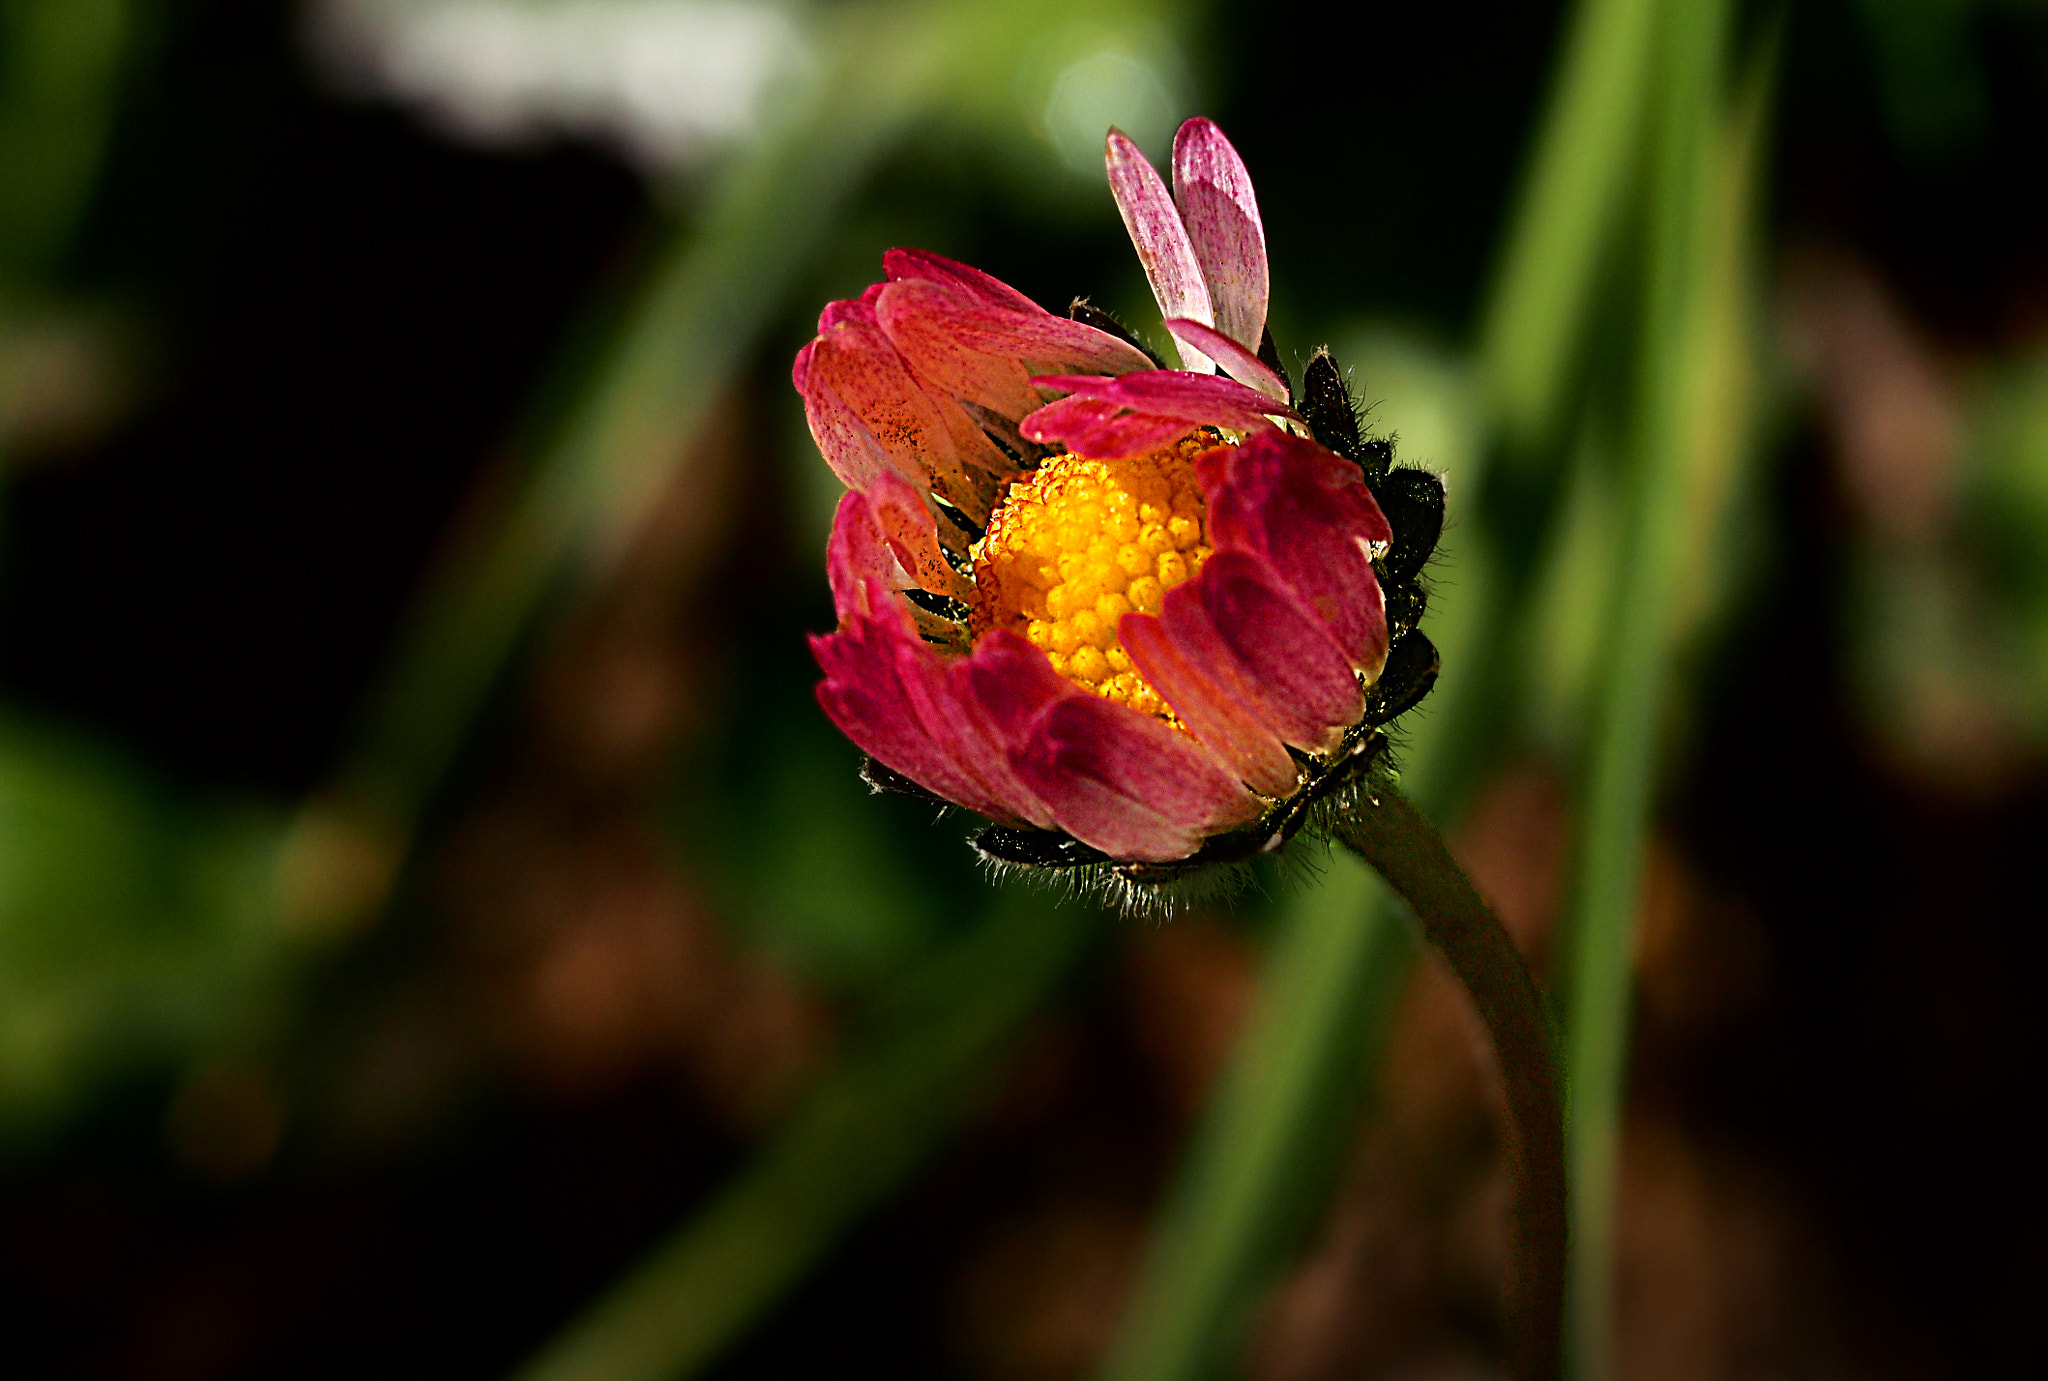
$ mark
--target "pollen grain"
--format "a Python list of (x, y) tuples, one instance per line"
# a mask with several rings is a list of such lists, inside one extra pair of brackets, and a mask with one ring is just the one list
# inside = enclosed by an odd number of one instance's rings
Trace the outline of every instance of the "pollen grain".
[(1205, 502), (1193, 471), (1193, 459), (1216, 443), (1213, 437), (1197, 431), (1160, 452), (1107, 462), (1071, 455), (1055, 456), (1010, 485), (975, 552), (974, 637), (997, 627), (1013, 629), (1045, 652), (1055, 670), (1087, 690), (1175, 724), (1171, 709), (1133, 667), (1117, 636), (1118, 619), (1130, 610), (1157, 614), (1164, 592), (1197, 574), (1208, 557)]

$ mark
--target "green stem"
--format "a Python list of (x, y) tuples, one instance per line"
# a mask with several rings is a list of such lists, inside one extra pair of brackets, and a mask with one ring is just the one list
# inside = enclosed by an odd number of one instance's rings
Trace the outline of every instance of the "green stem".
[(1542, 996), (1509, 935), (1452, 857), (1440, 834), (1412, 803), (1391, 787), (1382, 786), (1337, 825), (1336, 836), (1373, 866), (1413, 908), (1426, 938), (1446, 958), (1470, 995), (1492, 1041), (1503, 1078), (1508, 1113), (1506, 1157), (1514, 1198), (1508, 1290), (1514, 1373), (1522, 1381), (1554, 1381), (1560, 1374), (1567, 1229), (1562, 1116)]

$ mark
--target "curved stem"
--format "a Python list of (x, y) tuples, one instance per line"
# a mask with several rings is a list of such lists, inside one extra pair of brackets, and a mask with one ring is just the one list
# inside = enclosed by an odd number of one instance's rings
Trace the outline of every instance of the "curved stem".
[(1541, 995), (1507, 932), (1455, 861), (1435, 828), (1400, 792), (1382, 784), (1336, 824), (1336, 836), (1373, 866), (1414, 909), (1426, 938), (1448, 961), (1471, 996), (1492, 1041), (1504, 1081), (1508, 1114), (1508, 1166), (1514, 1197), (1508, 1289), (1515, 1375), (1523, 1381), (1554, 1381), (1559, 1376), (1567, 1230), (1561, 1106)]

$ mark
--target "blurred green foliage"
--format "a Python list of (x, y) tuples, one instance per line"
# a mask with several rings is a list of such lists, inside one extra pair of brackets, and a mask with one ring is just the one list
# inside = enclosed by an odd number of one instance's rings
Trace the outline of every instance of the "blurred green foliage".
[[(817, 305), (797, 295), (834, 276), (849, 205), (908, 140), (976, 149), (1024, 196), (1104, 215), (1094, 162), (1102, 125), (1119, 122), (1157, 151), (1198, 90), (1206, 10), (1157, 0), (1048, 4), (909, 0), (806, 11), (823, 58), (762, 132), (677, 211), (632, 289), (598, 315), (526, 422), (506, 484), (477, 507), (422, 590), (328, 787), (297, 806), (207, 800), (80, 733), (0, 710), (0, 1143), (51, 1136), (110, 1086), (172, 1073), (223, 1048), (272, 1057), (288, 1041), (304, 982), (404, 891), (416, 844), (494, 700), (561, 612), (609, 572), (663, 489), (697, 461), (692, 443), (763, 350)], [(1406, 788), (1442, 823), (1455, 822), (1488, 764), (1527, 744), (1575, 763), (1579, 827), (1562, 1008), (1575, 1160), (1575, 1333), (1579, 1375), (1607, 1376), (1615, 1144), (1628, 1049), (1630, 928), (1670, 726), (1684, 711), (1683, 670), (1759, 553), (1730, 535), (1730, 516), (1753, 502), (1765, 371), (1753, 240), (1767, 155), (1775, 35), (1749, 32), (1720, 0), (1584, 0), (1574, 9), (1473, 340), (1448, 343), (1338, 307), (1324, 325), (1401, 455), (1447, 475), (1452, 516), (1427, 615), (1446, 673), (1401, 744)], [(522, 1374), (598, 1381), (692, 1375), (746, 1333), (867, 1213), (903, 1187), (987, 1090), (1003, 1049), (1113, 929), (1099, 913), (1031, 892), (996, 892), (973, 873), (953, 827), (865, 794), (850, 751), (796, 696), (810, 673), (777, 662), (746, 680), (718, 751), (680, 764), (668, 826), (739, 936), (840, 1002), (850, 1033), (803, 1105), (738, 1174)], [(1165, 1203), (1108, 1375), (1161, 1381), (1228, 1372), (1263, 1296), (1294, 1256), (1325, 1200), (1336, 1149), (1369, 1104), (1375, 1054), (1414, 947), (1392, 898), (1341, 856), (1269, 905), (1256, 1010)], [(2035, 354), (1989, 368), (1967, 403), (1964, 535), (1880, 603), (1921, 611), (1907, 653), (1948, 636), (2010, 714), (2048, 743), (2048, 363)], [(124, 80), (145, 63), (146, 18), (118, 0), (10, 0), (0, 12), (0, 338), (25, 304), (61, 296), (62, 255), (93, 188)], [(1939, 157), (1980, 136), (1987, 115), (1971, 9), (1939, 0), (1864, 0), (1860, 6), (1896, 140), (1913, 157)], [(784, 396), (778, 421), (814, 527), (831, 488)]]

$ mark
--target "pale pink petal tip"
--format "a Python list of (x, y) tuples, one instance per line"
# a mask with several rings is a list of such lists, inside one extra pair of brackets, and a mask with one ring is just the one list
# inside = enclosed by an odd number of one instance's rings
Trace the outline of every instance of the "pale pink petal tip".
[(1174, 140), (1173, 195), (1184, 230), (1207, 287), (1212, 314), (1179, 313), (1210, 324), (1254, 353), (1258, 350), (1265, 325), (1269, 293), (1269, 272), (1262, 224), (1250, 178), (1238, 153), (1214, 123), (1200, 116), (1183, 123)]
[[(1113, 196), (1163, 317), (1192, 319), (1207, 323), (1215, 321), (1208, 283), (1180, 211), (1159, 174), (1132, 141), (1112, 127), (1106, 139), (1106, 167)], [(1189, 370), (1206, 373), (1212, 362), (1193, 347), (1181, 346), (1182, 363)]]

